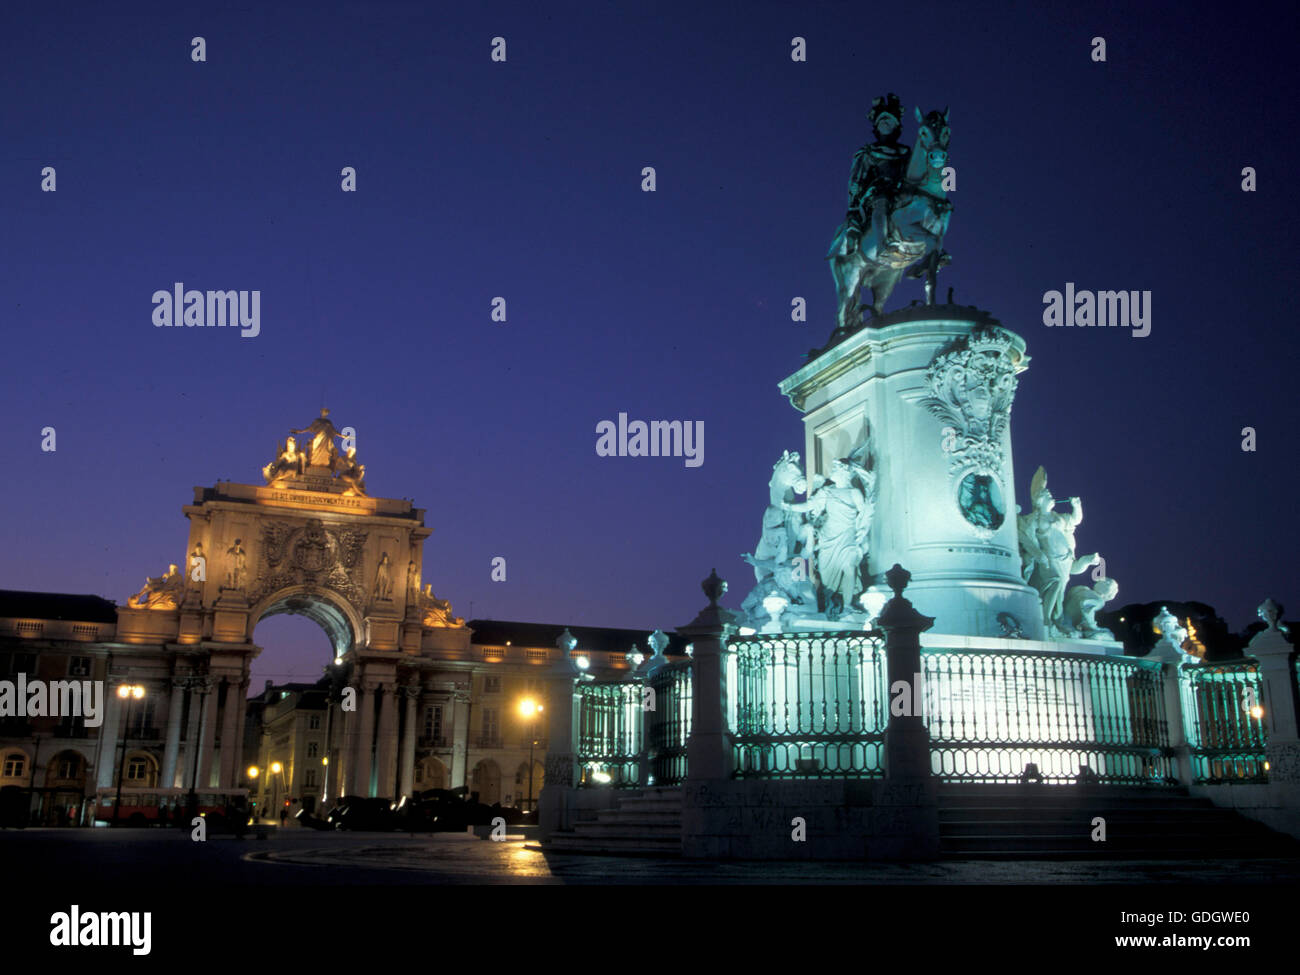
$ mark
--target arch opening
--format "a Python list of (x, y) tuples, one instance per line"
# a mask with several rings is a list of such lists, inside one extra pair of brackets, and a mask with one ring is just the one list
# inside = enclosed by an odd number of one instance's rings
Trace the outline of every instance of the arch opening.
[(304, 587), (297, 587), (275, 594), (257, 612), (256, 617), (257, 624), (269, 617), (280, 615), (300, 615), (316, 623), (325, 633), (336, 657), (343, 657), (359, 643), (359, 623), (342, 601), (321, 590)]

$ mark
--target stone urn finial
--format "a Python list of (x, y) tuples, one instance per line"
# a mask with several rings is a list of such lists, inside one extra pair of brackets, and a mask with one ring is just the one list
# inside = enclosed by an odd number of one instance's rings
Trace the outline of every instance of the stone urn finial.
[(910, 582), (911, 577), (911, 573), (902, 567), (899, 563), (895, 563), (893, 567), (885, 573), (887, 583), (893, 591), (896, 598), (901, 598), (904, 590)]
[(701, 583), (703, 591), (710, 601), (710, 607), (717, 607), (719, 599), (727, 592), (727, 583), (717, 575), (716, 569), (712, 569), (709, 577)]

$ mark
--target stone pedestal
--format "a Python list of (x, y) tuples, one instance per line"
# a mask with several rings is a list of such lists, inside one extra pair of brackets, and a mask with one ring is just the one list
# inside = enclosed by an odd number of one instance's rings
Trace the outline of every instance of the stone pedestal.
[(830, 474), (830, 465), (867, 445), (876, 478), (875, 510), (868, 544), (867, 566), (877, 606), (887, 594), (882, 573), (891, 565), (902, 562), (913, 572), (910, 595), (935, 616), (938, 632), (994, 637), (1006, 634), (998, 615), (1009, 612), (1026, 639), (1044, 638), (1039, 594), (1023, 583), (1017, 533), (1015, 475), (1011, 452), (1009, 415), (1018, 375), (1029, 363), (1023, 340), (975, 308), (931, 305), (891, 314), (824, 351), (779, 386), (804, 415), (808, 477)]

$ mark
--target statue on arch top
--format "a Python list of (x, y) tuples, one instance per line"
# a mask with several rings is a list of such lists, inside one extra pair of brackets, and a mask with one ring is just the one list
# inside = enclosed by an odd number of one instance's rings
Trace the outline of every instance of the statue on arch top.
[(343, 437), (328, 418), (329, 409), (322, 407), (319, 417), (306, 428), (291, 430), (295, 434), (311, 433), (312, 438), (306, 450), (308, 466), (333, 469), (338, 453), (334, 441)]
[(128, 607), (138, 609), (172, 610), (178, 608), (184, 596), (185, 576), (180, 573), (176, 564), (170, 564), (167, 574), (157, 577), (147, 577), (145, 585), (137, 595), (128, 598), (127, 603)]

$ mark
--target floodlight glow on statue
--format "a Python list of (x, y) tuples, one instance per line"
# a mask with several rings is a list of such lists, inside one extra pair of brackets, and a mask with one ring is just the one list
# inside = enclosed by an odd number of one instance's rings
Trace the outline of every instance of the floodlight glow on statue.
[[(755, 584), (742, 603), (741, 634), (760, 634), (770, 655), (765, 702), (777, 712), (795, 703), (836, 713), (872, 713), (870, 670), (882, 664), (877, 650), (863, 650), (860, 665), (832, 652), (826, 665), (845, 671), (828, 683), (854, 700), (822, 700), (817, 686), (793, 703), (779, 676), (799, 660), (807, 634), (835, 635), (871, 629), (891, 593), (885, 569), (897, 563), (911, 571), (907, 597), (936, 624), (920, 638), (936, 671), (925, 676), (927, 705), (978, 736), (1016, 730), (1024, 762), (1065, 766), (1079, 757), (1052, 745), (1072, 737), (1095, 738), (1129, 726), (1128, 701), (1098, 694), (1084, 667), (1047, 668), (1031, 673), (1019, 664), (1027, 653), (1122, 654), (1123, 648), (1095, 616), (1119, 592), (1097, 553), (1075, 556), (1075, 534), (1084, 512), (1077, 496), (1059, 513), (1040, 467), (1031, 484), (1028, 514), (1017, 506), (1009, 418), (1020, 378), (1030, 362), (1023, 339), (980, 308), (935, 303), (937, 273), (949, 260), (942, 247), (951, 211), (943, 186), (950, 132), (948, 110), (914, 113), (919, 126), (914, 147), (900, 140), (906, 115), (896, 94), (875, 98), (870, 115), (877, 140), (857, 150), (849, 183), (849, 206), (828, 253), (836, 289), (836, 328), (829, 343), (779, 386), (804, 419), (804, 450), (784, 452), (773, 466), (759, 544), (745, 559), (755, 570)], [(886, 312), (884, 305), (905, 273), (925, 278), (925, 305)], [(939, 673), (938, 662), (944, 651), (984, 655), (979, 672)], [(976, 768), (988, 759), (980, 749), (956, 749), (948, 757)], [(1093, 566), (1091, 585), (1070, 585), (1071, 577)], [(1022, 721), (1026, 701), (1037, 702), (1031, 728)], [(1093, 758), (1093, 773), (1106, 774), (1107, 757)], [(863, 287), (872, 289), (872, 303), (858, 305)]]

